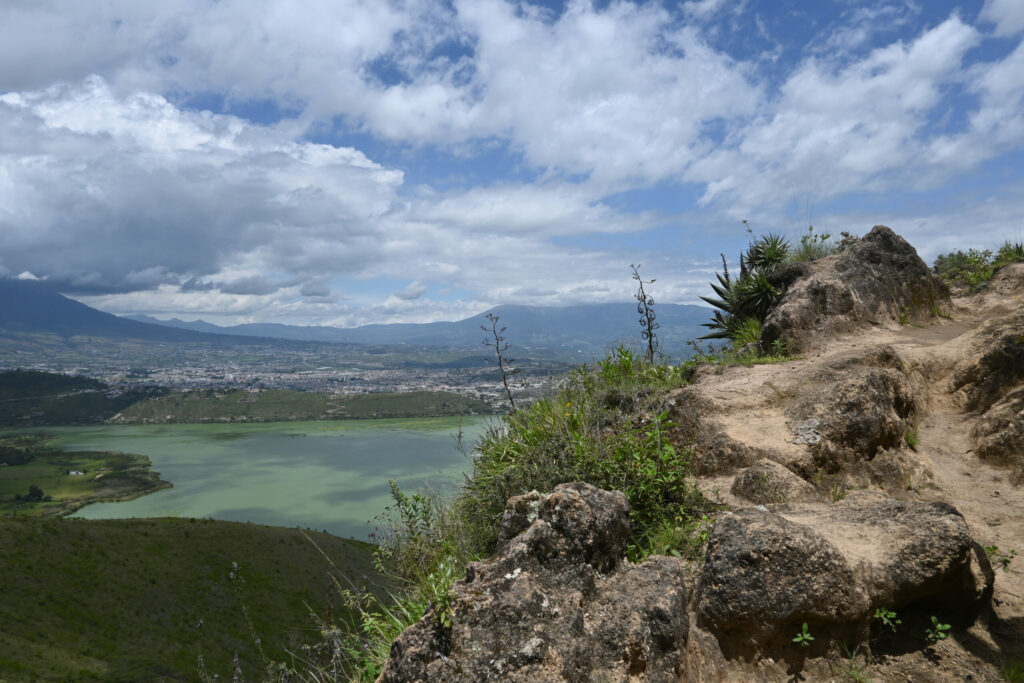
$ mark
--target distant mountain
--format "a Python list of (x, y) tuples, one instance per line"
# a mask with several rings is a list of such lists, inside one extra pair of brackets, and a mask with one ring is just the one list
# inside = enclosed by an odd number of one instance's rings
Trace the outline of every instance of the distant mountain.
[[(245, 336), (258, 336), (292, 340), (379, 345), (402, 345), (460, 347), (482, 347), (483, 334), (480, 327), (487, 324), (487, 313), (499, 316), (501, 325), (506, 327), (508, 340), (520, 351), (536, 348), (572, 350), (588, 356), (596, 355), (619, 343), (640, 344), (640, 330), (635, 303), (613, 303), (556, 307), (505, 305), (496, 307), (487, 312), (459, 321), (416, 324), (375, 324), (352, 328), (343, 328), (256, 323), (222, 327), (200, 320), (188, 322), (177, 319), (162, 321), (146, 316), (135, 316), (132, 320), (198, 332)], [(700, 325), (710, 318), (709, 308), (692, 305), (658, 304), (655, 309), (660, 327), (657, 333), (665, 353), (678, 357), (686, 354), (686, 342), (706, 332)]]
[(45, 283), (0, 278), (0, 331), (8, 333), (34, 334), (47, 333), (65, 337), (100, 337), (108, 339), (125, 339), (166, 342), (198, 342), (231, 343), (222, 335), (215, 335), (193, 330), (173, 328), (131, 320), (100, 311), (66, 297)]

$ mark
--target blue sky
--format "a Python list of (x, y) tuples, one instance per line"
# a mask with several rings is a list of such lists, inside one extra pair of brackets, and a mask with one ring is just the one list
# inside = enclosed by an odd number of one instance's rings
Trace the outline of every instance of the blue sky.
[(556, 304), (629, 300), (631, 263), (641, 263), (659, 302), (698, 303), (723, 251), (733, 259), (746, 243), (745, 218), (756, 231), (862, 233), (883, 222), (910, 240), (926, 260), (955, 247), (989, 247), (1024, 238), (1024, 6), (1019, 0), (860, 2), (849, 0), (698, 0), (687, 2), (509, 2), (505, 0), (171, 0), (155, 3), (127, 0), (8, 0), (0, 12), (0, 276), (45, 279), (84, 302), (118, 314), (142, 313), (226, 323), (254, 321), (341, 325), (459, 319), (501, 303)]

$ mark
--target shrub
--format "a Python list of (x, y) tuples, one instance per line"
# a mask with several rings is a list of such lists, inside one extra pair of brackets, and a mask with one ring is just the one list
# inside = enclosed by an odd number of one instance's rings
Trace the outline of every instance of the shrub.
[(801, 236), (798, 246), (792, 250), (789, 256), (790, 262), (808, 262), (823, 258), (837, 252), (837, 245), (833, 244), (829, 233), (815, 234), (813, 226), (809, 226), (807, 233)]

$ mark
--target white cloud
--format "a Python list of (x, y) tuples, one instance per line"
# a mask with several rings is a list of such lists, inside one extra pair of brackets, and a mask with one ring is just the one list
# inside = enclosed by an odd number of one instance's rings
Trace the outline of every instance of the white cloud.
[[(227, 280), (263, 273), (306, 237), (343, 243), (363, 240), (375, 230), (367, 221), (390, 211), (404, 174), (373, 163), (355, 149), (292, 142), (234, 117), (180, 111), (159, 96), (141, 93), (118, 98), (101, 79), (93, 77), (82, 84), (0, 96), (0, 125), (15, 134), (0, 145), (0, 204), (8, 208), (0, 216), (0, 251), (5, 259), (77, 289), (138, 289), (214, 275), (247, 262), (249, 270)], [(337, 263), (341, 271), (358, 268), (358, 263)]]
[(963, 79), (963, 55), (981, 39), (977, 31), (954, 15), (908, 44), (899, 42), (871, 51), (866, 57), (837, 68), (813, 57), (805, 61), (789, 76), (766, 116), (752, 120), (747, 128), (738, 134), (738, 145), (717, 150), (691, 168), (686, 177), (708, 184), (702, 202), (730, 203), (733, 215), (745, 218), (752, 210), (776, 217), (782, 206), (804, 193), (827, 199), (849, 193), (915, 187), (923, 174), (940, 170), (928, 167), (924, 158), (930, 117), (943, 98), (943, 89)]
[(1024, 4), (1017, 0), (987, 0), (980, 14), (980, 19), (996, 24), (995, 35), (1003, 37), (1012, 36), (1024, 31)]

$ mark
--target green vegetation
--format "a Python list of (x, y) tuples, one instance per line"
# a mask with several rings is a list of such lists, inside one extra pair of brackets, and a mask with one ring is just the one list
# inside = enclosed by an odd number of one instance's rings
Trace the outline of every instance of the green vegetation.
[(790, 243), (777, 233), (760, 236), (750, 243), (746, 252), (740, 256), (740, 273), (738, 278), (731, 277), (723, 254), (723, 274), (716, 274), (718, 284), (711, 284), (716, 297), (700, 297), (715, 308), (712, 321), (703, 325), (713, 330), (701, 339), (723, 339), (736, 340), (744, 323), (752, 319), (759, 323), (763, 322), (769, 310), (784, 293), (784, 289), (774, 276), (782, 265), (787, 262), (790, 251)]
[[(683, 385), (691, 367), (652, 363), (623, 347), (594, 366), (583, 366), (572, 372), (558, 392), (504, 417), (502, 423), (491, 428), (480, 443), (472, 472), (453, 499), (429, 493), (406, 493), (392, 485), (394, 504), (381, 520), (382, 533), (375, 560), (400, 589), (400, 596), (389, 605), (350, 590), (342, 594), (350, 608), (362, 615), (351, 628), (323, 624), (321, 640), (313, 649), (345, 653), (335, 664), (362, 680), (372, 680), (378, 674), (394, 636), (433, 607), (434, 616), (444, 622), (452, 585), (468, 562), (493, 553), (507, 499), (533, 490), (548, 491), (563, 481), (586, 481), (603, 488), (621, 490), (630, 502), (632, 537), (626, 553), (634, 562), (652, 553), (670, 554), (694, 560), (704, 551), (714, 506), (705, 499), (690, 473), (688, 439), (670, 420), (665, 391)], [(332, 669), (311, 667), (302, 675), (307, 680), (330, 678)]]
[(1006, 241), (994, 255), (991, 250), (979, 250), (971, 248), (966, 252), (959, 250), (938, 256), (933, 265), (934, 272), (948, 282), (965, 288), (970, 292), (978, 291), (986, 285), (998, 270), (1010, 264), (1024, 261), (1024, 244)]
[(151, 471), (151, 462), (146, 456), (108, 452), (63, 452), (49, 447), (49, 437), (42, 435), (0, 434), (0, 516), (19, 515), (31, 516), (68, 514), (90, 503), (104, 501), (128, 500), (171, 485), (159, 478), (159, 474)]
[(910, 449), (916, 451), (921, 442), (921, 441), (917, 427), (910, 427), (905, 433), (905, 443)]
[(797, 633), (793, 640), (793, 642), (805, 647), (809, 647), (814, 638), (809, 631), (807, 622), (803, 622), (801, 631)]
[(941, 623), (937, 617), (933, 615), (931, 618), (931, 627), (927, 628), (925, 634), (927, 642), (931, 645), (935, 644), (940, 640), (945, 640), (948, 636), (952, 625)]
[(1009, 572), (1009, 566), (1014, 558), (1017, 556), (1017, 551), (1012, 549), (1008, 551), (1001, 551), (997, 545), (985, 546), (984, 549), (991, 562), (1005, 572)]
[(210, 389), (175, 393), (146, 400), (124, 409), (114, 421), (124, 423), (142, 423), (263, 422), (339, 419), (429, 417), (467, 414), (485, 414), (494, 412), (486, 402), (449, 392), (433, 392), (385, 393), (346, 395), (278, 390), (214, 390)]
[(885, 627), (889, 628), (894, 634), (896, 631), (896, 626), (901, 625), (902, 621), (897, 618), (897, 613), (884, 607), (880, 607), (875, 610), (874, 617), (877, 620)]
[(1009, 658), (1001, 663), (1000, 668), (1000, 674), (1004, 680), (1010, 683), (1024, 683), (1024, 661), (1014, 658)]
[[(335, 594), (326, 576), (332, 565), (341, 576), (380, 581), (372, 565), (370, 545), (313, 532), (236, 523), (186, 519), (84, 521), (49, 518), (4, 518), (0, 520), (0, 584), (0, 680), (109, 680), (113, 681), (196, 680), (200, 654), (207, 669), (229, 680), (235, 653), (245, 680), (259, 680), (267, 663), (260, 658), (261, 649), (268, 660), (291, 661), (291, 650), (299, 657), (311, 656), (300, 647), (317, 629), (315, 617), (344, 621), (350, 617), (344, 606), (331, 605)], [(252, 632), (262, 640), (261, 648), (254, 646)]]
[(97, 380), (44, 372), (15, 370), (0, 373), (0, 425), (11, 426), (28, 426), (70, 424), (85, 424), (101, 422), (111, 417), (124, 408), (149, 397), (163, 393), (161, 389), (136, 389), (129, 391), (117, 391)]
[(830, 255), (837, 252), (837, 245), (831, 239), (831, 233), (815, 233), (813, 226), (809, 226), (807, 233), (800, 237), (799, 245), (793, 249), (789, 257), (790, 262), (810, 262)]

